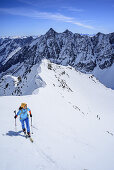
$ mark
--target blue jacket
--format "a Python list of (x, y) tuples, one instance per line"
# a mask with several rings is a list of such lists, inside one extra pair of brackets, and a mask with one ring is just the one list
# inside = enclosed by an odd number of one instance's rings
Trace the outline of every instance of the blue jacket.
[(22, 109), (17, 112), (17, 116), (20, 115), (20, 120), (23, 120), (27, 118), (28, 116), (29, 118), (28, 110), (31, 115), (31, 111), (28, 107), (27, 109)]

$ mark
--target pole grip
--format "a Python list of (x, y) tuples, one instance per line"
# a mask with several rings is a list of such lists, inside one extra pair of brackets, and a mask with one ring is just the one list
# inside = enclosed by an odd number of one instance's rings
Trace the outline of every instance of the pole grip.
[[(16, 126), (16, 118), (15, 120), (15, 128)], [(14, 112), (16, 117), (16, 110)]]

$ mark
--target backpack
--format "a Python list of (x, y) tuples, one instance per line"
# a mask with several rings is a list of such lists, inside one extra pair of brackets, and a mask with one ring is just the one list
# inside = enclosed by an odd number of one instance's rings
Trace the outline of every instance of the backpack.
[(20, 105), (19, 110), (22, 110), (22, 107)]

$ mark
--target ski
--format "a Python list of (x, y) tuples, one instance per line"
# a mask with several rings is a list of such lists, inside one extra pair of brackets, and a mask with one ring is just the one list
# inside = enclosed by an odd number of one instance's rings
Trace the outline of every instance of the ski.
[(26, 134), (24, 134), (24, 135), (27, 140), (28, 137), (33, 144), (33, 139)]
[(30, 136), (29, 138), (32, 143), (33, 143), (33, 140)]

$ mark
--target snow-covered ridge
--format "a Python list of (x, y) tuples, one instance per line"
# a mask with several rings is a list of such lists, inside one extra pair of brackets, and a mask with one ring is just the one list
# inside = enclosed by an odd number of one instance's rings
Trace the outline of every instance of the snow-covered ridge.
[(0, 39), (9, 39), (7, 38), (12, 39), (25, 39), (23, 38), (33, 37), (34, 39), (39, 37), (41, 35), (33, 35), (29, 36), (0, 36)]
[[(94, 86), (99, 86), (99, 88), (105, 88), (93, 75), (89, 74), (85, 74), (75, 70), (75, 69), (70, 66), (64, 66), (55, 64), (46, 59), (44, 59), (41, 64), (37, 64), (28, 69), (24, 66), (22, 65), (17, 65), (16, 69), (18, 69), (11, 74), (13, 75), (7, 75), (3, 76), (0, 82), (0, 96), (19, 95), (24, 95), (37, 94), (39, 90), (39, 88), (44, 87), (47, 85), (48, 85), (59, 88), (72, 93), (74, 91), (72, 87), (75, 82), (76, 82), (79, 87), (81, 82), (81, 81), (85, 81), (85, 85), (87, 80), (87, 85), (85, 86), (88, 86), (88, 82)], [(48, 82), (46, 81), (48, 78)]]
[[(18, 95), (16, 96), (24, 95), (28, 95), (36, 93), (36, 92), (33, 91), (37, 91), (38, 94), (38, 92), (40, 87), (44, 87), (45, 86), (45, 82), (42, 79), (38, 74), (40, 72), (40, 68), (38, 64), (35, 65), (31, 68), (27, 70), (26, 69), (24, 66), (17, 66), (17, 70), (13, 72), (13, 75), (7, 75), (3, 76), (1, 80), (0, 81), (0, 96), (8, 96), (15, 95), (13, 96)], [(26, 71), (26, 75), (25, 73)]]

